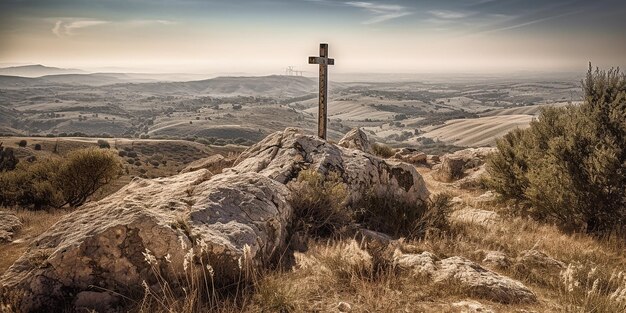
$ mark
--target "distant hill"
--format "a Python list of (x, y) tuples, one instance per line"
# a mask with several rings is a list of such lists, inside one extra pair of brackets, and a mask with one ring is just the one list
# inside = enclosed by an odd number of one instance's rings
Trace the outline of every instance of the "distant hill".
[(42, 66), (44, 65), (31, 65), (11, 67), (4, 68), (0, 68), (0, 75), (16, 76), (25, 77), (39, 77), (47, 75), (76, 74), (83, 74), (87, 72), (81, 70), (75, 69), (67, 69), (52, 67)]
[(129, 91), (149, 93), (190, 94), (218, 96), (261, 96), (284, 97), (294, 97), (316, 92), (318, 86), (316, 81), (310, 78), (304, 77), (271, 75), (273, 76), (253, 77), (219, 77), (205, 80), (182, 82), (163, 82), (136, 84), (127, 84), (110, 86), (110, 88), (119, 89), (124, 89)]

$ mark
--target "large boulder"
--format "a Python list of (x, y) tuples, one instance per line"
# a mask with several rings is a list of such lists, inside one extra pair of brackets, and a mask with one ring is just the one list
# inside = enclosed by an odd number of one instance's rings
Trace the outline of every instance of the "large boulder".
[(325, 175), (332, 171), (340, 175), (348, 187), (351, 201), (358, 201), (366, 192), (373, 192), (401, 198), (408, 201), (427, 201), (429, 194), (423, 179), (412, 165), (398, 161), (385, 160), (359, 150), (349, 149), (331, 144), (315, 136), (306, 135), (294, 128), (288, 128), (284, 131), (273, 133), (260, 142), (243, 152), (238, 159), (235, 166), (227, 171), (237, 173), (256, 172), (284, 184), (296, 178), (302, 169), (312, 169)]
[(432, 173), (433, 178), (440, 181), (445, 182), (451, 182), (460, 179), (463, 175), (465, 161), (461, 157), (446, 155), (442, 159), (442, 161), (438, 168)]
[(22, 225), (21, 221), (18, 217), (11, 213), (3, 211), (0, 211), (0, 243), (6, 242), (10, 242), (17, 231), (21, 229)]
[(520, 282), (516, 280), (506, 277), (484, 268), (473, 262), (464, 258), (457, 256), (439, 260), (434, 254), (428, 252), (424, 252), (420, 254), (406, 254), (397, 250), (394, 258), (394, 262), (399, 269), (406, 271), (420, 277), (427, 277), (436, 282), (450, 282), (458, 284), (462, 287), (467, 289), (473, 296), (484, 298), (494, 301), (504, 303), (525, 303), (537, 301), (537, 299), (533, 292)]
[[(437, 166), (432, 174), (433, 178), (443, 182), (452, 182), (469, 175), (473, 177), (468, 182), (464, 182), (460, 184), (466, 184), (471, 187), (473, 183), (479, 180), (479, 176), (483, 174), (485, 170), (473, 170), (482, 166), (486, 161), (489, 155), (497, 151), (497, 148), (484, 147), (482, 148), (470, 148), (443, 155), (441, 158), (441, 164), (437, 164)], [(476, 174), (477, 171), (483, 171), (477, 174)]]
[(141, 291), (143, 281), (150, 288), (159, 288), (159, 280), (154, 276), (156, 272), (176, 290), (176, 281), (184, 281), (184, 275), (190, 271), (207, 270), (208, 264), (213, 268), (215, 285), (228, 285), (240, 279), (243, 266), (259, 267), (269, 263), (284, 248), (286, 240), (286, 227), (293, 211), (286, 200), (288, 191), (284, 185), (256, 173), (226, 174), (212, 176), (206, 169), (170, 177), (151, 180), (136, 179), (115, 194), (70, 213), (35, 240), (24, 254), (0, 277), (0, 284), (4, 289), (19, 293), (20, 309), (24, 311), (37, 311), (71, 303), (80, 307), (97, 300), (101, 309), (120, 299), (115, 294), (130, 295)]
[(361, 128), (355, 128), (348, 132), (338, 143), (339, 146), (350, 149), (354, 149), (369, 153), (372, 153), (372, 148), (367, 135)]

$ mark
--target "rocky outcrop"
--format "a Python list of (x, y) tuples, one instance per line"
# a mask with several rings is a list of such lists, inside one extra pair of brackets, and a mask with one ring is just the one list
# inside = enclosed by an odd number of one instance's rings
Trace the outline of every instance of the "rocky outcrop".
[[(174, 293), (189, 271), (210, 271), (215, 285), (229, 285), (244, 278), (249, 268), (258, 269), (274, 262), (274, 258), (287, 248), (287, 228), (292, 218), (292, 209), (287, 201), (290, 192), (286, 185), (305, 168), (325, 174), (336, 172), (348, 186), (350, 200), (357, 201), (367, 192), (381, 193), (409, 201), (426, 201), (429, 195), (424, 182), (413, 166), (403, 162), (383, 160), (366, 152), (337, 146), (313, 136), (305, 135), (295, 129), (288, 129), (271, 135), (242, 153), (235, 166), (215, 176), (206, 168), (221, 167), (224, 160), (219, 156), (202, 161), (175, 176), (150, 180), (136, 179), (119, 191), (97, 202), (91, 203), (65, 216), (33, 242), (26, 252), (0, 278), (1, 288), (19, 294), (21, 311), (35, 311), (71, 302), (77, 308), (105, 310), (120, 300), (119, 295), (139, 294), (144, 287), (158, 291), (165, 280)], [(362, 231), (362, 239), (373, 246), (375, 236), (379, 242), (386, 240), (385, 235)], [(371, 256), (363, 251), (364, 261), (371, 263)]]
[(418, 254), (406, 254), (397, 250), (394, 258), (394, 262), (399, 269), (409, 272), (420, 277), (428, 277), (436, 282), (450, 282), (458, 284), (463, 288), (466, 288), (474, 296), (488, 299), (494, 301), (504, 303), (522, 303), (533, 302), (537, 300), (533, 292), (520, 282), (488, 270), (473, 262), (464, 258), (456, 256), (440, 260), (431, 253), (425, 252)]
[(441, 163), (432, 174), (433, 178), (440, 181), (445, 182), (451, 182), (459, 179), (463, 176), (463, 172), (465, 163), (463, 159), (459, 157), (446, 155), (442, 159)]
[(359, 150), (368, 153), (372, 153), (372, 148), (366, 133), (360, 128), (355, 128), (346, 134), (337, 144), (345, 148)]
[(0, 211), (0, 243), (12, 241), (14, 234), (22, 228), (22, 224), (19, 218), (13, 214), (5, 211)]
[(427, 155), (424, 153), (412, 148), (402, 148), (397, 151), (393, 157), (395, 159), (414, 164), (426, 164), (427, 159)]
[(206, 158), (200, 159), (193, 162), (186, 166), (180, 173), (186, 173), (202, 169), (208, 169), (212, 174), (217, 174), (221, 173), (223, 169), (231, 166), (234, 160), (229, 160), (220, 154), (216, 154), (210, 156)]
[(124, 294), (131, 294), (145, 282), (152, 288), (158, 288), (154, 275), (156, 270), (176, 288), (175, 284), (186, 271), (199, 270), (196, 264), (210, 265), (214, 271), (215, 283), (219, 285), (232, 283), (240, 277), (242, 266), (264, 266), (285, 246), (287, 221), (291, 218), (291, 208), (286, 200), (288, 190), (284, 185), (255, 173), (244, 173), (236, 175), (218, 175), (206, 180), (210, 175), (206, 169), (175, 176), (151, 180), (137, 179), (113, 195), (67, 215), (32, 243), (29, 249), (0, 279), (2, 287), (21, 291), (21, 309), (25, 311), (38, 310), (73, 301), (77, 305), (96, 299), (101, 302), (113, 302), (118, 298), (112, 293), (101, 294), (105, 289)]
[(482, 166), (486, 161), (489, 155), (495, 152), (497, 148), (488, 148), (469, 148), (445, 155), (441, 157), (441, 164), (437, 164), (433, 173), (433, 178), (443, 182), (452, 182), (467, 176), (475, 176), (462, 184), (467, 184), (469, 188), (473, 187), (472, 184), (479, 180), (479, 176), (484, 173), (484, 168), (480, 174), (474, 173), (479, 170), (473, 170)]
[(348, 186), (350, 194), (350, 200), (357, 201), (367, 192), (372, 192), (399, 197), (408, 201), (426, 201), (429, 193), (421, 176), (412, 165), (397, 161), (385, 160), (362, 151), (340, 147), (329, 143), (317, 137), (303, 134), (298, 129), (289, 128), (284, 131), (273, 133), (260, 142), (246, 150), (239, 156), (235, 166), (227, 171), (237, 173), (256, 172), (284, 184), (297, 177), (300, 171), (304, 169), (312, 169), (325, 175), (332, 171), (337, 173)]

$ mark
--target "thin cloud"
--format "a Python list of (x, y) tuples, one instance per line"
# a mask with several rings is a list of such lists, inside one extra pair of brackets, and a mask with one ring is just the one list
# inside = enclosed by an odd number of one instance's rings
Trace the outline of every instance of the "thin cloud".
[(368, 20), (363, 22), (363, 24), (375, 24), (402, 17), (413, 14), (406, 7), (398, 5), (393, 5), (379, 4), (368, 2), (345, 2), (346, 5), (362, 9), (364, 9), (374, 15), (374, 17)]
[(460, 12), (444, 10), (433, 10), (428, 12), (430, 14), (436, 18), (441, 19), (448, 20), (461, 19), (469, 16), (471, 14), (464, 12)]
[(82, 19), (65, 19), (63, 20), (58, 20), (55, 22), (55, 26), (51, 29), (52, 33), (59, 37), (68, 36), (76, 35), (75, 31), (82, 28), (90, 27), (110, 23), (107, 21), (98, 20)]
[(138, 20), (134, 20), (128, 21), (128, 24), (135, 26), (158, 25), (173, 25), (177, 24), (177, 22), (168, 20), (152, 19), (140, 19)]

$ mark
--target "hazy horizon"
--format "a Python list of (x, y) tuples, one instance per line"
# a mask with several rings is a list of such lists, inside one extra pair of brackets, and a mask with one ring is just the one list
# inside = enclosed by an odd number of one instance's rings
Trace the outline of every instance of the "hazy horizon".
[(626, 4), (618, 0), (584, 1), (559, 0), (547, 1), (488, 0), (460, 1), (334, 1), (328, 0), (208, 1), (186, 0), (88, 1), (68, 0), (54, 1), (32, 0), (16, 1), (0, 1), (0, 64), (38, 64), (66, 68), (79, 68), (91, 71), (114, 68), (126, 71), (162, 73), (215, 73), (280, 74), (288, 65), (315, 76), (316, 68), (307, 64), (307, 57), (317, 53), (320, 41), (330, 43), (330, 56), (337, 59), (332, 71), (339, 73), (498, 73), (533, 72), (583, 72), (589, 62), (601, 67), (626, 66), (626, 40), (621, 32), (626, 26)]

